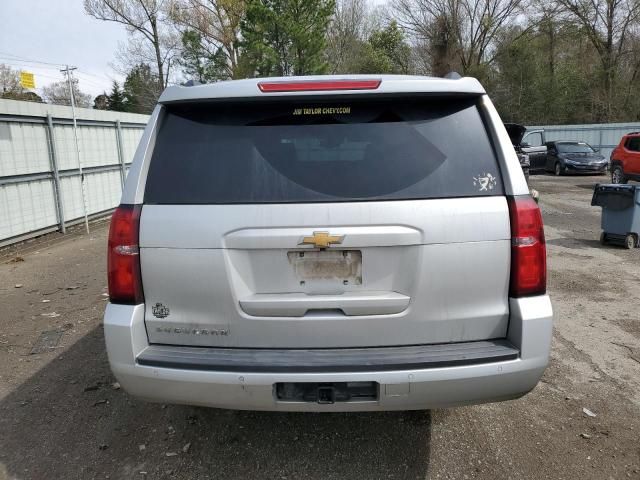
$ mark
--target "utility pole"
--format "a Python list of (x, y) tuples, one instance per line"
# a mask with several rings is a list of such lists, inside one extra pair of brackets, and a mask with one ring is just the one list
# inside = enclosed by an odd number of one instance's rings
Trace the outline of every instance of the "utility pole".
[(77, 159), (79, 173), (80, 177), (83, 207), (85, 228), (88, 235), (89, 233), (88, 212), (86, 195), (85, 180), (81, 164), (80, 153), (77, 130), (77, 125), (75, 109), (75, 101), (73, 89), (72, 72), (78, 67), (70, 67), (66, 64), (66, 68), (60, 71), (65, 74), (68, 82), (71, 105), (72, 109), (73, 127)]

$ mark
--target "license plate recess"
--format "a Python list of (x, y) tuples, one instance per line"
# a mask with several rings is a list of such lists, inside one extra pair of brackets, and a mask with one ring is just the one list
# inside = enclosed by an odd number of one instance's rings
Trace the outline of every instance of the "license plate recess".
[(340, 283), (346, 285), (362, 285), (362, 252), (358, 250), (314, 250), (312, 251), (291, 251), (287, 253), (288, 259), (294, 270), (295, 274), (299, 281), (303, 282), (316, 281), (323, 282)]

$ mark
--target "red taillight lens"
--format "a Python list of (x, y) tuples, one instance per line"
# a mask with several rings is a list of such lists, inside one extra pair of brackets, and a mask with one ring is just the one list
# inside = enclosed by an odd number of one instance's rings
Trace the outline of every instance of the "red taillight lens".
[(259, 82), (258, 86), (261, 92), (266, 93), (305, 91), (360, 90), (377, 89), (382, 81), (378, 79), (370, 80), (322, 80), (294, 81), (290, 82), (286, 81), (272, 82)]
[(508, 198), (511, 225), (512, 247), (510, 290), (510, 297), (516, 297), (542, 295), (546, 293), (546, 250), (543, 225), (540, 209), (534, 200), (528, 196), (512, 197)]
[(142, 288), (139, 248), (139, 224), (141, 209), (141, 205), (120, 205), (113, 214), (110, 226), (108, 245), (108, 284), (110, 301), (114, 303), (135, 304), (143, 303), (144, 299)]

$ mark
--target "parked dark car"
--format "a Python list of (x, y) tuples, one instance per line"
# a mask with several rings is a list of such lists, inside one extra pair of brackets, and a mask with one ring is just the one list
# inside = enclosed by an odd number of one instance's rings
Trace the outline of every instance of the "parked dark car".
[(547, 153), (546, 170), (554, 173), (559, 176), (570, 173), (606, 174), (609, 162), (605, 157), (587, 143), (578, 141), (552, 141), (546, 143), (547, 147)]
[[(533, 130), (527, 131), (526, 127), (522, 125), (514, 123), (504, 123), (505, 127), (510, 137), (513, 146), (519, 156), (526, 155), (529, 165), (528, 169), (531, 173), (544, 172), (546, 164), (547, 149), (545, 142), (544, 130)], [(528, 178), (528, 171), (525, 170), (525, 174)], [(521, 157), (521, 166), (524, 160)]]

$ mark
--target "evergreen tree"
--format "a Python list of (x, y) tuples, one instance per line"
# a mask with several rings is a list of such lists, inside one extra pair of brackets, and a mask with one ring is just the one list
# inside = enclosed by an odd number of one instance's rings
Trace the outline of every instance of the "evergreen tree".
[(123, 92), (125, 108), (127, 112), (135, 113), (150, 114), (155, 106), (159, 97), (161, 92), (156, 78), (152, 73), (149, 65), (145, 64), (139, 64), (132, 69), (128, 74), (123, 85)]
[(124, 96), (118, 82), (114, 80), (112, 86), (111, 92), (107, 97), (107, 110), (116, 111), (126, 111), (124, 100)]
[(182, 56), (178, 60), (179, 65), (183, 66), (183, 71), (189, 80), (196, 80), (201, 83), (206, 83), (220, 80), (229, 79), (229, 70), (227, 64), (227, 58), (221, 46), (212, 53), (207, 51), (203, 43), (201, 34), (193, 30), (187, 30), (182, 35)]
[(248, 0), (245, 17), (241, 24), (245, 60), (253, 67), (253, 74), (260, 76), (306, 75), (324, 73), (328, 67), (325, 55), (325, 48), (327, 29), (335, 7), (335, 0)]
[(410, 48), (408, 44), (405, 40), (404, 33), (393, 20), (387, 27), (373, 31), (361, 54), (361, 60), (358, 66), (358, 73), (372, 73), (405, 74), (409, 73), (410, 52)]

